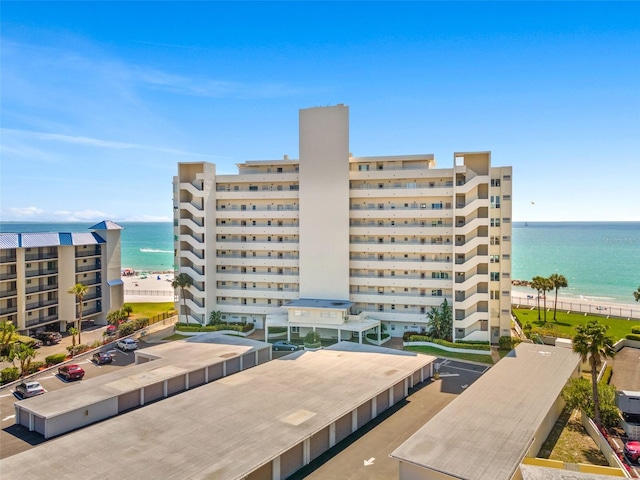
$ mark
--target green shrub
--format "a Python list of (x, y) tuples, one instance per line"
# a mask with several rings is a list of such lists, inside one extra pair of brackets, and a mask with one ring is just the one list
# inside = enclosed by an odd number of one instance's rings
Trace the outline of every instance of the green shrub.
[(125, 322), (121, 324), (120, 324), (118, 328), (118, 333), (120, 337), (124, 337), (129, 335), (135, 332), (136, 328), (135, 322)]
[(66, 356), (66, 354), (62, 353), (58, 354), (55, 354), (45, 357), (45, 363), (48, 365), (55, 365), (61, 363), (65, 360)]
[(16, 367), (8, 367), (0, 370), (0, 384), (4, 384), (9, 383), (16, 380), (20, 377), (19, 369)]
[(67, 346), (66, 348), (69, 353), (73, 355), (77, 355), (91, 349), (90, 348), (89, 346), (84, 344), (79, 344), (81, 345), (76, 345), (75, 347), (71, 346)]
[(305, 335), (304, 339), (304, 343), (305, 347), (315, 348), (321, 346), (320, 340), (320, 336), (319, 332), (310, 331)]
[(510, 351), (522, 342), (522, 340), (518, 338), (509, 336), (501, 336), (499, 339), (499, 349), (501, 350), (505, 350)]
[(637, 334), (633, 333), (631, 334), (627, 334), (625, 338), (631, 340), (640, 341), (640, 334)]
[(191, 325), (189, 326), (184, 325), (180, 326), (176, 326), (175, 330), (183, 332), (199, 332), (201, 329), (201, 327), (196, 325)]
[(458, 340), (454, 343), (458, 344), (462, 344), (479, 345), (490, 345), (490, 341), (470, 340)]
[(403, 333), (403, 341), (406, 342), (411, 341), (410, 338), (410, 337), (418, 335), (418, 336), (422, 334), (421, 333), (417, 331), (407, 331)]
[(607, 365), (604, 371), (599, 383), (601, 384), (608, 385), (610, 381), (612, 374), (612, 367), (611, 365)]
[(640, 326), (634, 326), (631, 328), (631, 332), (634, 334), (640, 334)]
[(136, 319), (133, 321), (135, 330), (139, 330), (148, 326), (149, 324), (149, 319), (145, 317), (141, 317), (141, 318)]
[(269, 327), (268, 329), (268, 333), (271, 334), (285, 333), (287, 332), (287, 328), (285, 327)]
[(175, 324), (176, 331), (189, 332), (210, 332), (227, 330), (245, 333), (251, 331), (254, 327), (254, 323), (228, 323), (213, 325), (202, 326), (199, 324), (179, 322)]
[(45, 363), (41, 361), (34, 361), (36, 362), (31, 362), (28, 367), (26, 373), (29, 374), (33, 374), (39, 371), (39, 369), (45, 367)]

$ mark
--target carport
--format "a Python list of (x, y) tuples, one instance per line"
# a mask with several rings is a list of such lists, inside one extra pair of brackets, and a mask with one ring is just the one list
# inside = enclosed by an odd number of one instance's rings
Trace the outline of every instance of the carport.
[(205, 384), (268, 361), (271, 357), (271, 344), (239, 337), (209, 333), (187, 339), (147, 348), (136, 352), (136, 365), (70, 385), (66, 388), (15, 403), (16, 423), (41, 434), (46, 438), (51, 438), (176, 394)]

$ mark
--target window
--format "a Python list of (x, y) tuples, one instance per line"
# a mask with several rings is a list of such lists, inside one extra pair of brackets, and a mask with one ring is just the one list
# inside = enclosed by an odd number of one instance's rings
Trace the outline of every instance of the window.
[(369, 169), (369, 165), (365, 164), (363, 165), (358, 165), (358, 170), (361, 171), (368, 171)]
[(492, 178), (491, 181), (491, 186), (494, 187), (500, 187), (500, 179), (498, 178)]
[(493, 227), (500, 227), (500, 219), (498, 218), (491, 218), (490, 222), (490, 226)]
[(440, 289), (433, 289), (431, 292), (432, 296), (442, 296), (442, 290)]
[(499, 291), (497, 290), (492, 290), (490, 293), (490, 298), (491, 300), (495, 300), (499, 299)]
[(500, 196), (491, 196), (491, 208), (500, 208)]
[(512, 195), (504, 195), (503, 198), (505, 201), (509, 201), (511, 196)]
[(499, 263), (499, 255), (490, 255), (490, 263)]
[(508, 260), (510, 259), (510, 255), (508, 254), (503, 254), (502, 257), (504, 260)]
[(503, 175), (502, 179), (505, 181), (511, 180), (511, 175)]
[(490, 280), (493, 281), (499, 281), (500, 279), (500, 273), (498, 272), (491, 272), (490, 275)]
[(283, 171), (282, 167), (278, 167), (277, 169), (277, 173), (283, 173)]
[(503, 223), (510, 223), (510, 218), (508, 217), (506, 217), (502, 219)]
[(507, 242), (511, 241), (510, 240), (510, 236), (503, 236), (502, 239), (502, 241)]
[(250, 184), (249, 189), (249, 191), (258, 191), (258, 187), (256, 186), (251, 186)]
[(500, 245), (500, 238), (498, 237), (491, 237), (490, 241), (491, 245)]

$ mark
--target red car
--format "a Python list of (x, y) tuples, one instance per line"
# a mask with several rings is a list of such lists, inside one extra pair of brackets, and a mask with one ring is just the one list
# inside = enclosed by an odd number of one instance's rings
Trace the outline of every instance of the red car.
[(624, 448), (624, 452), (627, 457), (631, 460), (635, 462), (640, 462), (640, 441), (630, 441), (625, 444)]
[(66, 381), (75, 380), (80, 380), (85, 376), (85, 372), (79, 365), (75, 364), (67, 365), (58, 368), (58, 372), (59, 376), (63, 377)]

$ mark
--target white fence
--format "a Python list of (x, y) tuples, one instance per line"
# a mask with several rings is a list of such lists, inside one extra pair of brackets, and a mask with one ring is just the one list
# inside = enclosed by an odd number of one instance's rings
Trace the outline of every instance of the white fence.
[[(579, 302), (572, 302), (564, 300), (558, 300), (557, 305), (557, 311), (565, 311), (584, 313), (606, 317), (613, 317), (629, 319), (636, 319), (640, 320), (640, 306), (636, 308), (632, 305), (626, 307), (607, 305), (601, 305)], [(512, 296), (511, 302), (514, 308), (529, 307), (538, 307), (537, 299), (533, 296), (526, 298), (519, 296)], [(548, 297), (546, 303), (547, 311), (552, 313), (554, 305), (553, 299)], [(544, 306), (542, 300), (540, 300), (540, 307), (542, 311)]]

